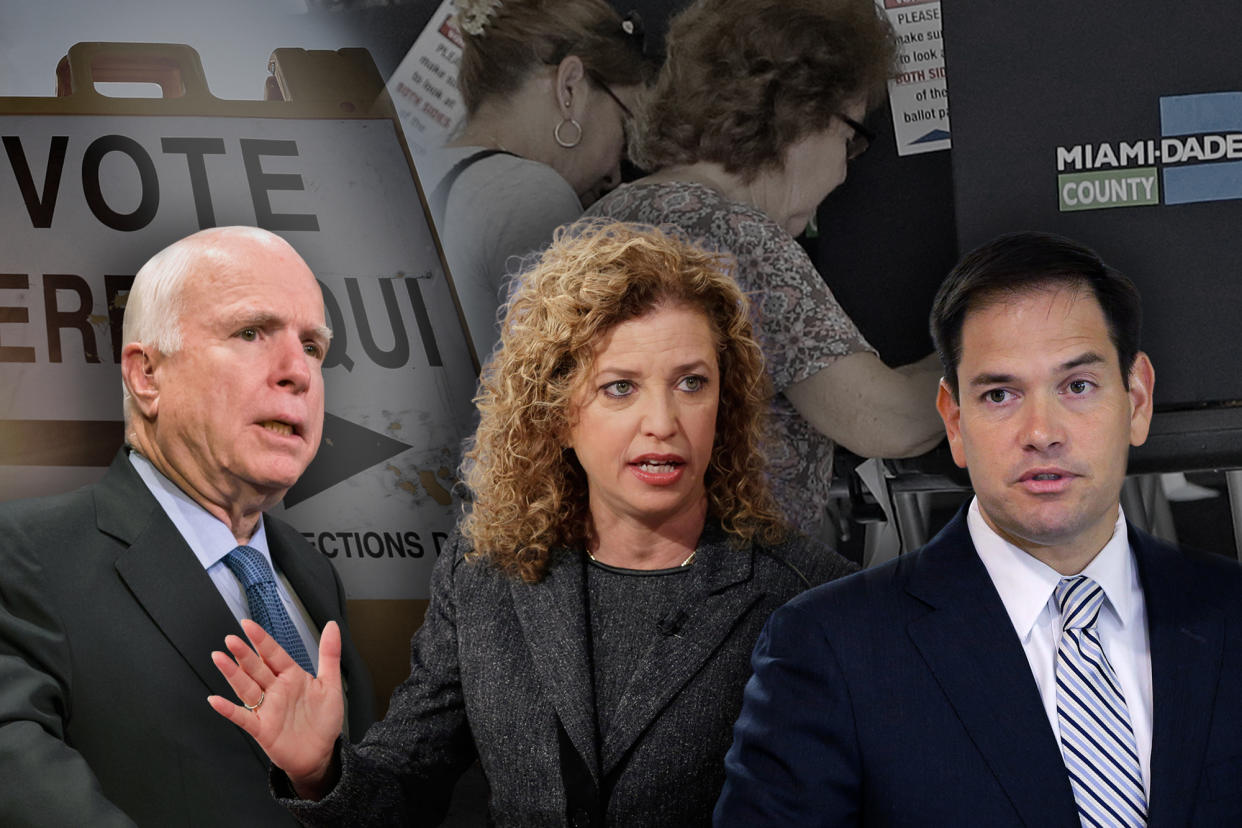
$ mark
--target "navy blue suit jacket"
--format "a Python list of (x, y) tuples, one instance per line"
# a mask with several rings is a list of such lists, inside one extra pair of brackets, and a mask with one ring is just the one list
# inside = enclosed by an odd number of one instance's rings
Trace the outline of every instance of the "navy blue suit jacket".
[[(963, 509), (937, 537), (914, 554), (802, 594), (772, 615), (759, 639), (743, 707), (726, 761), (727, 780), (715, 813), (717, 826), (1074, 826), (1080, 824), (1061, 755), (1019, 638), (969, 537)], [(1152, 661), (1154, 709), (1149, 826), (1242, 825), (1242, 567), (1227, 559), (1183, 552), (1131, 528), (1130, 538), (1146, 600)]]

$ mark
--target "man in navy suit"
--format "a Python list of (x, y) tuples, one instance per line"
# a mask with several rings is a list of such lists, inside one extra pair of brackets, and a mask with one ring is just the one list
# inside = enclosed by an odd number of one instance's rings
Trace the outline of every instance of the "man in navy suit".
[(976, 496), (935, 539), (913, 554), (804, 594), (773, 614), (759, 640), (716, 814), (716, 826), (915, 825), (921, 826), (1242, 825), (1242, 568), (1229, 559), (1184, 553), (1128, 525), (1118, 503), (1129, 447), (1145, 441), (1152, 413), (1153, 367), (1139, 348), (1140, 302), (1134, 286), (1090, 251), (1064, 238), (1025, 232), (1000, 238), (966, 255), (940, 288), (932, 313), (932, 333), (945, 370), (937, 398), (955, 462), (969, 471)]

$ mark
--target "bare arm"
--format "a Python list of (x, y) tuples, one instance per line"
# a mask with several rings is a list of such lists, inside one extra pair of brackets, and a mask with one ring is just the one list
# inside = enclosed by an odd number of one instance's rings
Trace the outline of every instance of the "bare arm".
[(935, 409), (936, 390), (942, 371), (934, 354), (909, 365), (895, 369), (887, 367), (874, 353), (858, 352), (841, 358), (819, 372), (787, 388), (783, 393), (799, 413), (819, 431), (849, 450), (864, 457), (909, 457), (927, 452), (944, 438), (943, 425)]

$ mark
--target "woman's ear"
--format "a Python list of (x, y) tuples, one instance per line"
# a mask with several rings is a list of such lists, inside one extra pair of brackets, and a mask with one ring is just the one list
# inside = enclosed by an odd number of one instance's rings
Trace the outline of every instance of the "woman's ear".
[(586, 70), (581, 58), (576, 55), (569, 55), (562, 60), (557, 68), (554, 88), (557, 96), (557, 106), (562, 117), (581, 119), (585, 106), (587, 79)]

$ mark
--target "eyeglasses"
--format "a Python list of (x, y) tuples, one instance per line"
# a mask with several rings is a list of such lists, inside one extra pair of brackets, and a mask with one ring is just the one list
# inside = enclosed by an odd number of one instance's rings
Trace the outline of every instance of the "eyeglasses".
[(620, 108), (626, 119), (633, 120), (633, 114), (629, 108), (602, 78), (595, 72), (588, 69), (586, 72), (587, 76), (611, 98)]
[(838, 118), (852, 129), (852, 134), (846, 143), (847, 159), (852, 160), (864, 154), (876, 137), (875, 133), (859, 122), (842, 113), (834, 113)]

